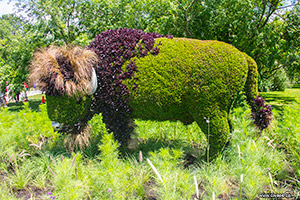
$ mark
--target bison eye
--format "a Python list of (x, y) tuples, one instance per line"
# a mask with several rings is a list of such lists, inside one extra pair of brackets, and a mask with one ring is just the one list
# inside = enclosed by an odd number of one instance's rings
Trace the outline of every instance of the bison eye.
[(82, 100), (81, 96), (80, 98), (79, 96), (77, 99), (77, 104), (80, 104)]

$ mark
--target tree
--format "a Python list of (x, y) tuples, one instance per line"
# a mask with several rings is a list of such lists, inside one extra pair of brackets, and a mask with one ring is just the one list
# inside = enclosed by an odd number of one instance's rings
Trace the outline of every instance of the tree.
[(28, 72), (28, 67), (32, 54), (32, 53), (35, 48), (31, 41), (31, 35), (28, 29), (26, 21), (22, 20), (21, 18), (11, 14), (9, 15), (3, 15), (0, 20), (2, 25), (0, 28), (0, 71), (1, 75), (0, 78), (0, 82), (3, 88), (7, 80), (11, 84), (13, 84), (13, 90), (21, 90), (26, 79)]
[[(286, 5), (283, 0), (228, 0), (212, 1), (206, 0), (202, 1), (190, 0), (176, 0), (175, 16), (176, 20), (175, 27), (171, 30), (181, 30), (181, 34), (179, 31), (171, 32), (176, 36), (194, 37), (199, 39), (220, 40), (232, 44), (240, 50), (245, 52), (257, 61), (261, 81), (261, 85), (267, 79), (273, 76), (279, 69), (283, 68), (283, 62), (292, 62), (294, 67), (299, 61), (299, 36), (295, 33), (299, 31), (299, 24), (296, 23), (299, 18), (299, 1)], [(284, 68), (290, 72), (291, 67), (286, 63)], [(290, 36), (284, 38), (284, 34)]]
[(88, 9), (88, 14), (81, 16), (80, 21), (85, 27), (89, 34), (89, 38), (92, 39), (103, 31), (110, 29), (125, 28), (123, 27), (130, 28), (139, 29), (150, 32), (157, 32), (162, 34), (166, 34), (170, 32), (172, 25), (173, 20), (171, 11), (173, 3), (171, 1), (159, 0), (141, 0), (137, 1), (129, 0), (112, 0), (108, 1), (104, 0), (92, 0), (91, 2), (87, 1), (85, 9)]
[(296, 6), (291, 10), (287, 10), (282, 17), (284, 19), (285, 23), (283, 27), (282, 37), (283, 37), (285, 42), (281, 45), (283, 45), (283, 50), (281, 62), (280, 64), (287, 70), (288, 74), (292, 79), (297, 78), (294, 76), (298, 75), (298, 80), (300, 77), (299, 75), (300, 71), (300, 18), (300, 6)]
[(55, 0), (19, 0), (18, 8), (29, 14), (32, 36), (31, 41), (38, 46), (44, 46), (52, 43), (61, 44), (77, 44), (85, 46), (97, 35), (108, 29), (114, 29), (123, 27), (140, 29), (151, 32), (157, 32), (164, 35), (171, 34), (177, 37), (187, 37), (206, 40), (220, 40), (231, 44), (240, 50), (245, 52), (257, 61), (261, 83), (272, 76), (280, 69), (286, 69), (292, 78), (299, 69), (299, 1), (269, 0), (221, 0), (217, 1), (205, 0), (141, 0), (137, 1), (131, 0)]
[(87, 31), (83, 25), (82, 19), (86, 19), (85, 16), (90, 16), (90, 2), (82, 0), (59, 0), (55, 1), (49, 0), (19, 0), (17, 4), (19, 11), (26, 12), (29, 18), (30, 22), (35, 30), (35, 34), (44, 39), (44, 43), (49, 44), (53, 43), (62, 44), (80, 44), (87, 45)]

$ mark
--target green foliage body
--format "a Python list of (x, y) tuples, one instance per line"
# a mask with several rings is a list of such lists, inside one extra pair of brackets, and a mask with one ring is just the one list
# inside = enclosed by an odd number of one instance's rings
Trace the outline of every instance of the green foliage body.
[(223, 149), (228, 140), (229, 134), (229, 127), (227, 119), (230, 108), (238, 93), (243, 90), (247, 78), (246, 93), (249, 99), (254, 98), (257, 94), (257, 76), (256, 65), (254, 61), (246, 55), (230, 45), (216, 41), (204, 41), (181, 38), (176, 38), (172, 39), (156, 39), (156, 43), (162, 42), (158, 56), (149, 55), (143, 58), (135, 59), (139, 72), (137, 73), (138, 81), (135, 81), (137, 85), (137, 90), (132, 90), (134, 84), (132, 80), (126, 83), (132, 91), (130, 98), (129, 104), (133, 111), (132, 117), (136, 118), (161, 121), (166, 120), (179, 120), (186, 124), (196, 121), (209, 140), (210, 150), (210, 154), (214, 155)]

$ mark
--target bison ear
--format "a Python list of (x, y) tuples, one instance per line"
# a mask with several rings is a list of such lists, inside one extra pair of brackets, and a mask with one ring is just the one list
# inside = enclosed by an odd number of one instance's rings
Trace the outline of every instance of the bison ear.
[(97, 79), (96, 73), (94, 67), (93, 69), (92, 78), (91, 79), (91, 83), (92, 89), (90, 95), (95, 93), (97, 89), (98, 84)]

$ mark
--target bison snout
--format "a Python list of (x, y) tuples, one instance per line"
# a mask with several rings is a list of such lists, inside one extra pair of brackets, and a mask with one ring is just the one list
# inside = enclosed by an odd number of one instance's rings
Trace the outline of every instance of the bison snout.
[(63, 124), (61, 123), (57, 123), (59, 122), (52, 121), (52, 127), (53, 127), (55, 131), (59, 131), (62, 130), (63, 126)]

